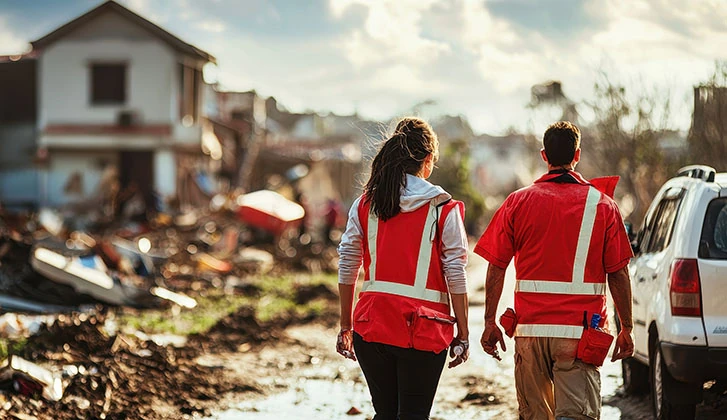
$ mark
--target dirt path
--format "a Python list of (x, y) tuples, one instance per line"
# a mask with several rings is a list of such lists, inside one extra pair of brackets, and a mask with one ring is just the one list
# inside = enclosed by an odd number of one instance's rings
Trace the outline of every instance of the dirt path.
[[(342, 358), (333, 350), (337, 329), (315, 324), (289, 327), (279, 342), (266, 344), (260, 351), (222, 356), (223, 360), (209, 360), (213, 364), (222, 364), (245, 380), (257, 383), (260, 393), (247, 393), (240, 399), (229, 401), (231, 409), (218, 413), (206, 420), (225, 420), (242, 419), (257, 420), (288, 419), (370, 419), (373, 412), (367, 387), (357, 364)], [(487, 265), (481, 264), (470, 268), (471, 326), (472, 353), (469, 362), (457, 368), (444, 370), (432, 412), (432, 419), (517, 419), (517, 407), (513, 375), (513, 340), (507, 341), (508, 350), (499, 363), (485, 354), (477, 343), (483, 329), (482, 285)], [(620, 393), (621, 379), (620, 364), (607, 362), (602, 369), (603, 419), (651, 419), (648, 397), (625, 397)], [(707, 403), (699, 406), (697, 419), (727, 418), (727, 405), (721, 391), (715, 387), (707, 395)], [(511, 304), (515, 270), (508, 270), (501, 311)]]

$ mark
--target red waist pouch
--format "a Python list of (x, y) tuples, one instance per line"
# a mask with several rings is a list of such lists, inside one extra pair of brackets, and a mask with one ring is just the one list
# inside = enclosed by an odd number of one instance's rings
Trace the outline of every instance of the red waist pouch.
[(428, 351), (439, 353), (448, 348), (454, 337), (454, 325), (456, 321), (454, 317), (436, 310), (422, 306), (419, 306), (414, 316), (410, 328), (412, 347), (417, 350)]
[(503, 328), (506, 335), (511, 338), (514, 336), (515, 330), (518, 322), (516, 314), (512, 308), (507, 308), (505, 312), (501, 315), (500, 319), (500, 323)]
[(612, 342), (614, 338), (611, 334), (601, 330), (590, 328), (585, 328), (580, 339), (577, 351), (577, 358), (586, 363), (598, 366), (602, 366), (607, 356)]

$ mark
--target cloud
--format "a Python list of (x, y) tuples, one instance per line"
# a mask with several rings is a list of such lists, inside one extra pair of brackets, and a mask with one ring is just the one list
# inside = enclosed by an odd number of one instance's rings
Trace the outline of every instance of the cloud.
[(434, 0), (400, 0), (393, 2), (382, 0), (333, 0), (330, 5), (334, 16), (341, 17), (350, 6), (365, 6), (367, 15), (363, 28), (355, 28), (347, 35), (339, 46), (341, 50), (351, 63), (358, 68), (388, 64), (409, 65), (415, 73), (414, 67), (433, 59), (450, 50), (448, 44), (424, 36), (421, 24), (422, 16), (435, 4)]
[[(414, 104), (430, 98), (437, 101), (429, 110), (468, 116), (477, 130), (498, 133), (511, 126), (524, 127), (530, 117), (525, 105), (529, 102), (530, 86), (551, 79), (562, 81), (567, 95), (576, 101), (590, 98), (600, 69), (609, 73), (616, 82), (639, 87), (644, 81), (679, 88), (678, 97), (689, 104), (692, 86), (708, 77), (715, 59), (727, 58), (727, 11), (720, 0), (548, 0), (312, 0), (304, 2), (289, 0), (171, 0), (160, 2), (149, 0), (119, 0), (130, 8), (218, 58), (221, 84), (234, 89), (255, 89), (263, 95), (273, 95), (292, 110), (313, 109), (343, 113), (357, 111), (377, 119), (408, 112)], [(22, 26), (32, 26), (10, 16), (29, 16), (28, 22), (47, 20), (52, 27), (62, 23), (48, 18), (54, 13), (29, 1), (0, 13), (0, 49), (13, 53), (26, 48)], [(686, 110), (680, 121), (687, 126), (690, 110)], [(77, 6), (88, 0), (74, 0)]]
[(29, 50), (30, 46), (27, 40), (24, 40), (11, 31), (8, 23), (8, 19), (4, 16), (0, 16), (0, 55), (10, 55), (23, 53)]
[(223, 21), (214, 19), (205, 19), (207, 20), (202, 20), (194, 24), (194, 26), (199, 29), (208, 32), (217, 33), (221, 33), (225, 31), (227, 27)]
[(136, 13), (153, 22), (158, 24), (162, 24), (168, 21), (168, 16), (163, 13), (157, 13), (157, 9), (153, 6), (155, 6), (151, 0), (125, 0), (124, 5)]

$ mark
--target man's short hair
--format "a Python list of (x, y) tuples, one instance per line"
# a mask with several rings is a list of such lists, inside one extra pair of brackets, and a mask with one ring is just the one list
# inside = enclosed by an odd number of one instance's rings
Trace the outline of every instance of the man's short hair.
[(576, 151), (580, 147), (581, 133), (577, 126), (567, 121), (560, 121), (550, 125), (546, 130), (543, 139), (544, 150), (549, 164), (553, 166), (561, 166), (569, 164), (573, 161)]

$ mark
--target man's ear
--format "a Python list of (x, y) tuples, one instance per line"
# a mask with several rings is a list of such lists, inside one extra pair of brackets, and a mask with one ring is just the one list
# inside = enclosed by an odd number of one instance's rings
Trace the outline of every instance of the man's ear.
[(575, 151), (574, 158), (574, 163), (578, 163), (580, 161), (581, 153), (581, 149), (579, 148)]
[(547, 155), (545, 154), (545, 150), (543, 149), (540, 150), (541, 157), (544, 162), (548, 163)]

